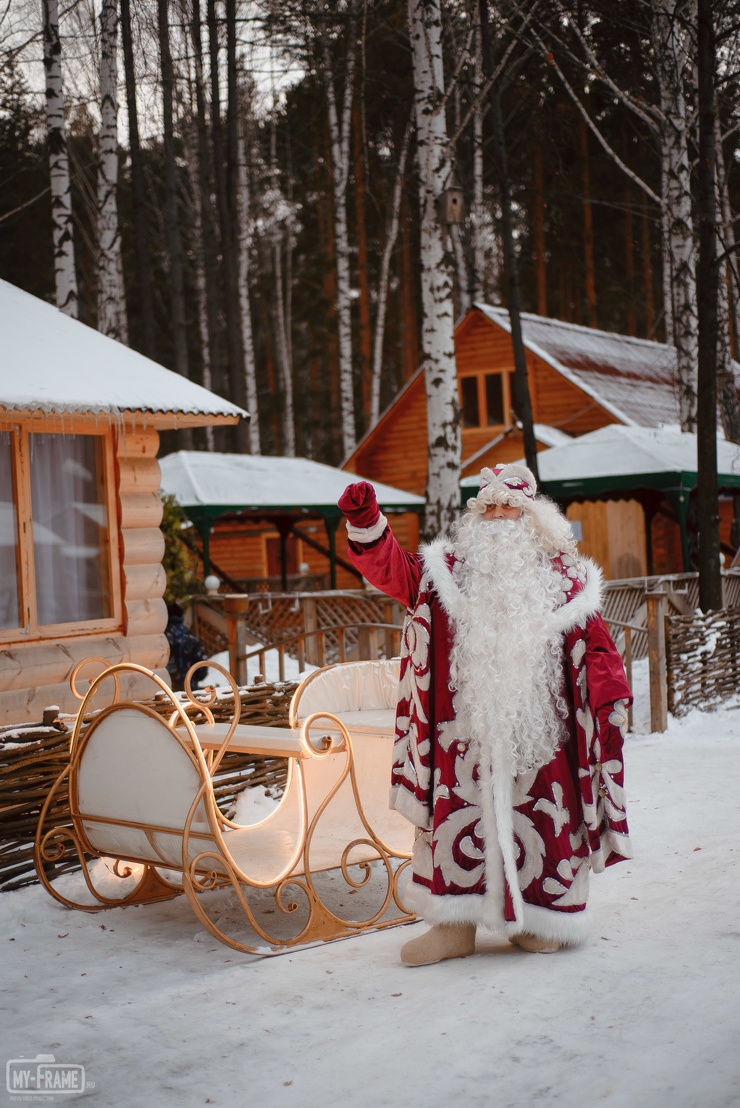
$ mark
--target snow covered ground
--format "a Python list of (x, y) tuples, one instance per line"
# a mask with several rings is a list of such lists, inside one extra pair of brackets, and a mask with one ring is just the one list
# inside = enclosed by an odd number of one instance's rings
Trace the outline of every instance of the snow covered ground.
[[(740, 1103), (738, 969), (739, 919), (737, 782), (740, 778), (740, 706), (706, 714), (692, 712), (662, 735), (632, 734), (626, 754), (630, 822), (636, 857), (593, 879), (591, 902), (596, 927), (587, 946), (549, 956), (525, 954), (492, 934), (480, 934), (475, 957), (416, 969), (402, 967), (397, 956), (401, 943), (424, 929), (422, 923), (264, 960), (242, 955), (214, 941), (197, 922), (184, 900), (93, 915), (66, 911), (38, 886), (0, 896), (3, 1071), (8, 1060), (45, 1054), (86, 1067), (86, 1096), (37, 1096), (36, 1101), (111, 1108), (213, 1105), (279, 1108), (494, 1106), (500, 1108), (607, 1106), (615, 1108), (726, 1108)], [(18, 1096), (2, 1093), (0, 1104), (22, 1103)]]

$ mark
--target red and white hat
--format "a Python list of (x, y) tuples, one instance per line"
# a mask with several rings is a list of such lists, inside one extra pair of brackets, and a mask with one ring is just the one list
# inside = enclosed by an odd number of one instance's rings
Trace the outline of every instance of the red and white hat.
[(487, 507), (494, 504), (506, 504), (525, 510), (530, 509), (536, 495), (537, 487), (534, 475), (526, 466), (514, 463), (496, 465), (492, 468), (483, 468), (480, 475), (478, 496), (467, 500), (468, 507), (482, 512)]

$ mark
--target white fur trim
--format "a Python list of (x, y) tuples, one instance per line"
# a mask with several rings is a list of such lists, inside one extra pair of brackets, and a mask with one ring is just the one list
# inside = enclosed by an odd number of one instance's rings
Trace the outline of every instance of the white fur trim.
[(504, 922), (502, 913), (493, 910), (488, 895), (478, 896), (469, 894), (438, 896), (434, 895), (424, 886), (412, 882), (403, 894), (404, 904), (431, 925), (442, 923), (472, 923), (492, 931), (504, 931), (507, 937), (522, 934), (530, 934), (544, 940), (557, 941), (564, 945), (580, 945), (587, 940), (592, 928), (592, 915), (588, 909), (573, 914), (526, 904), (522, 905), (522, 922)]
[(488, 892), (484, 895), (465, 894), (451, 895), (434, 895), (424, 886), (412, 881), (404, 891), (403, 898), (405, 905), (431, 925), (442, 923), (472, 923), (494, 930), (500, 930), (503, 926), (503, 915), (499, 920), (498, 915), (499, 905), (491, 905)]
[(422, 546), (420, 551), (425, 571), (429, 574), (433, 586), (447, 615), (454, 619), (458, 609), (458, 596), (459, 590), (453, 579), (450, 568), (447, 563), (446, 555), (453, 552), (453, 548), (445, 539), (438, 539), (425, 546)]
[[(602, 605), (603, 587), (603, 574), (599, 566), (589, 558), (583, 557), (579, 559), (586, 567), (586, 582), (584, 588), (574, 597), (555, 612), (554, 617), (557, 628), (561, 633), (566, 633), (575, 627), (584, 625), (588, 619), (599, 611)], [(446, 555), (453, 552), (453, 547), (443, 539), (439, 539), (421, 548), (424, 567), (429, 574), (432, 584), (447, 615), (454, 619), (458, 610), (458, 599), (459, 591), (447, 561)]]
[(586, 621), (600, 610), (602, 604), (603, 586), (603, 574), (601, 568), (589, 558), (583, 557), (578, 559), (586, 566), (586, 582), (584, 588), (574, 597), (555, 612), (554, 617), (558, 628), (563, 634), (576, 627), (585, 625)]
[(365, 544), (372, 542), (380, 538), (388, 525), (387, 519), (381, 511), (377, 520), (372, 526), (365, 528), (354, 527), (347, 518), (346, 525), (348, 536), (350, 540)]
[(587, 941), (592, 925), (592, 916), (588, 909), (570, 913), (549, 909), (539, 906), (524, 904), (523, 909), (522, 923), (506, 923), (506, 937), (521, 934), (530, 934), (540, 939), (560, 942), (564, 945), (579, 945)]

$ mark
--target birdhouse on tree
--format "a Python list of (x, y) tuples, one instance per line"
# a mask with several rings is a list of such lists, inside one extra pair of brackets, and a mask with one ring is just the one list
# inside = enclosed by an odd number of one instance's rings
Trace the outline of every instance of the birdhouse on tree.
[(441, 223), (450, 225), (463, 223), (464, 217), (464, 204), (462, 187), (453, 184), (444, 190), (440, 197), (439, 204), (439, 219)]

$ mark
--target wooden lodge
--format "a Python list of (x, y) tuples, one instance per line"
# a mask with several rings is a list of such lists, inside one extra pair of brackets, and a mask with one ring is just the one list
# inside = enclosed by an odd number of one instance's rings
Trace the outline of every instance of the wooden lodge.
[[(679, 424), (675, 350), (662, 344), (523, 313), (522, 325), (538, 451), (561, 446), (583, 435), (613, 424), (651, 428)], [(462, 478), (473, 478), (483, 467), (524, 457), (523, 437), (517, 426), (514, 393), (514, 364), (507, 309), (476, 303), (456, 328), (455, 345), (462, 424)], [(557, 495), (582, 536), (581, 550), (601, 561), (609, 578), (682, 571), (685, 567), (678, 516), (669, 501), (647, 511), (639, 495), (631, 496), (628, 489), (608, 498), (569, 497), (562, 488)], [(419, 369), (344, 463), (346, 469), (423, 495), (426, 481), (427, 433), (424, 375)], [(728, 540), (733, 504), (726, 498), (720, 502), (724, 541)]]
[[(44, 708), (55, 703), (65, 712), (77, 708), (69, 686), (70, 674), (79, 661), (93, 656), (109, 662), (132, 661), (153, 669), (166, 679), (167, 658), (165, 589), (158, 452), (160, 429), (235, 423), (247, 413), (7, 283), (0, 280), (0, 331), (4, 340), (0, 376), (0, 724), (40, 719)], [(127, 693), (136, 695), (136, 682), (129, 682)]]

